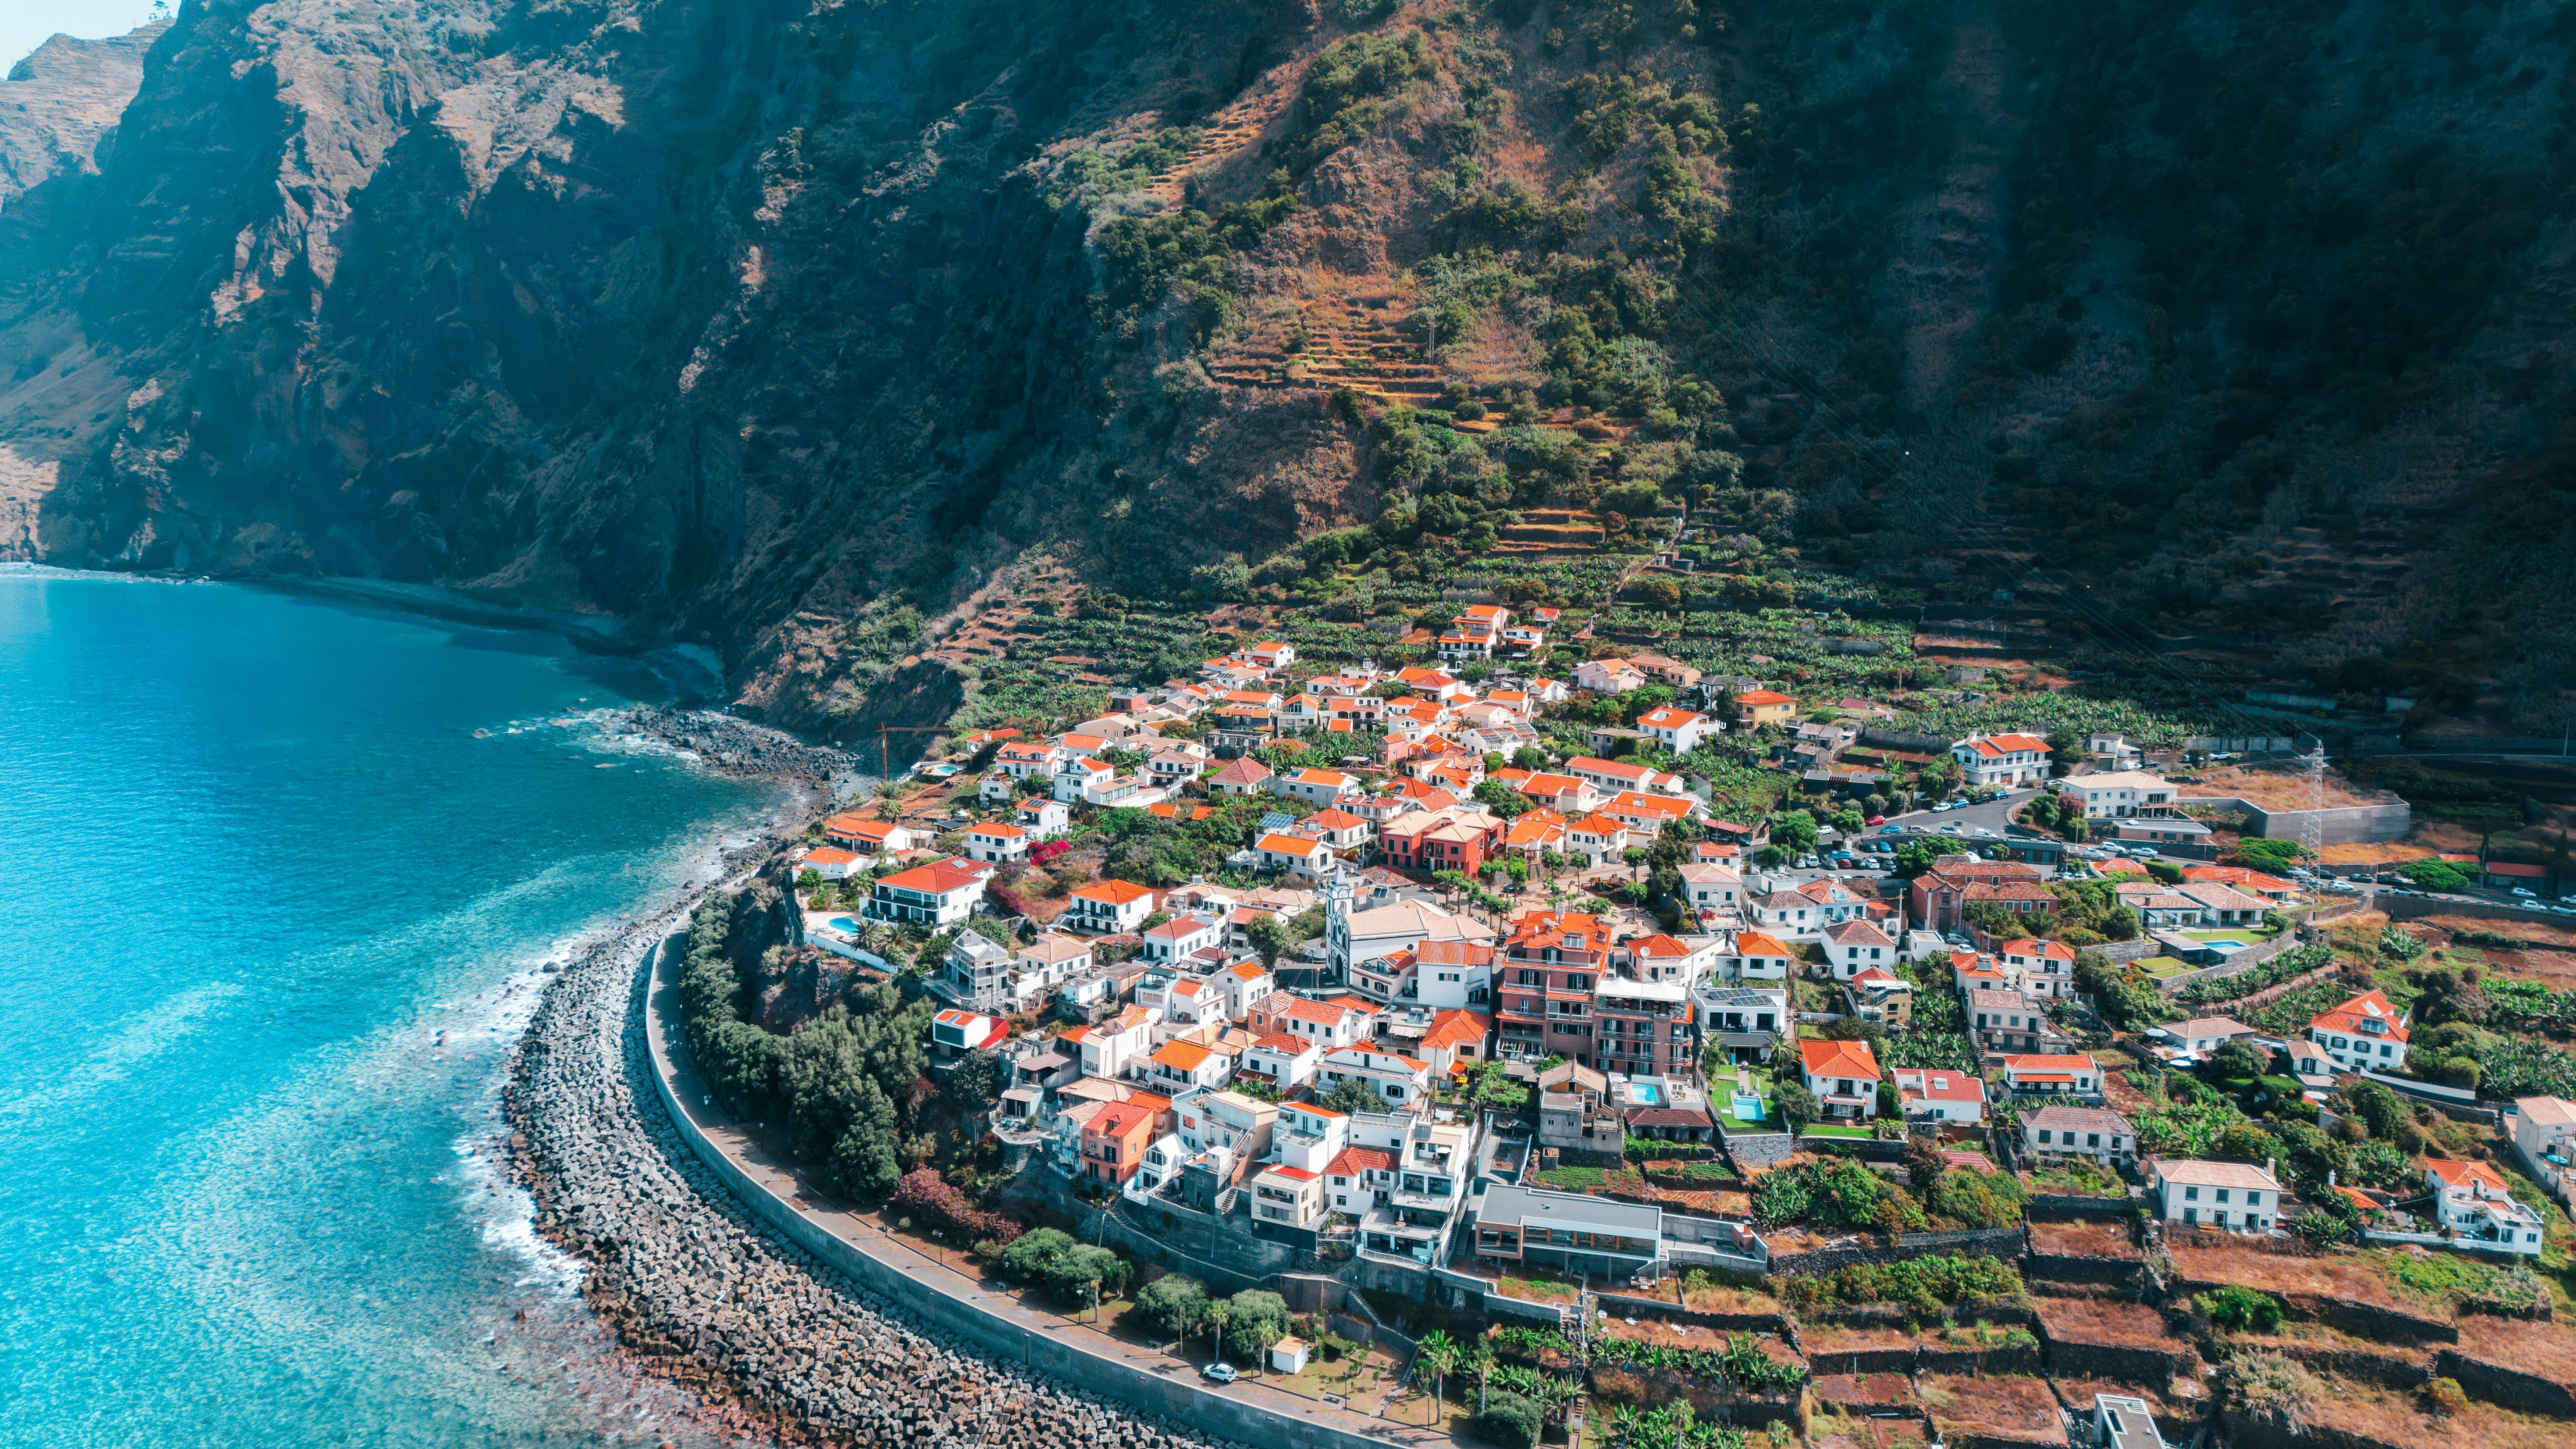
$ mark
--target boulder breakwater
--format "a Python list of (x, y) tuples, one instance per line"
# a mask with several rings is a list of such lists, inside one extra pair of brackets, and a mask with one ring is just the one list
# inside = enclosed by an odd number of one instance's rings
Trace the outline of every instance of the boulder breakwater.
[[(539, 1231), (589, 1266), (583, 1294), (647, 1371), (693, 1385), (722, 1416), (763, 1424), (790, 1442), (1051, 1449), (1069, 1444), (1137, 1449), (1215, 1449), (1219, 1442), (1077, 1386), (980, 1355), (952, 1337), (922, 1328), (900, 1304), (862, 1289), (749, 1216), (683, 1142), (655, 1092), (642, 1008), (649, 959), (666, 935), (682, 926), (688, 903), (578, 950), (554, 978), (524, 1037), (507, 1096), (515, 1163), (535, 1198)], [(737, 853), (734, 870), (765, 856), (766, 844)]]

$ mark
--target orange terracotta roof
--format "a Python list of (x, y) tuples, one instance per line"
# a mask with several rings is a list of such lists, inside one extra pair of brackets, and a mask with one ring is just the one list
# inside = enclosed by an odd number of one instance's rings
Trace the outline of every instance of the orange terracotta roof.
[(1879, 1069), (1869, 1045), (1861, 1041), (1802, 1040), (1799, 1044), (1803, 1070), (1810, 1076), (1873, 1079), (1879, 1076)]
[(1096, 900), (1115, 905), (1122, 905), (1151, 897), (1152, 892), (1149, 888), (1121, 880), (1114, 879), (1091, 883), (1076, 890), (1072, 894), (1075, 899)]

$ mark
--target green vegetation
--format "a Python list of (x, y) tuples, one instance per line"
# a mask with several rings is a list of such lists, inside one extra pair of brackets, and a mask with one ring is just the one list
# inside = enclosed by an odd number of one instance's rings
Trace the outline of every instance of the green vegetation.
[(2230, 1283), (2208, 1293), (2196, 1295), (2193, 1301), (2200, 1313), (2221, 1329), (2267, 1334), (2280, 1324), (2284, 1313), (2280, 1302), (2267, 1293)]
[[(2210, 1005), (2238, 1000), (2333, 963), (2335, 949), (2324, 941), (2291, 948), (2241, 973), (2192, 982), (2177, 993), (2177, 999), (2190, 1006)], [(2246, 931), (2219, 933), (2242, 938)]]
[(1783, 1302), (1802, 1310), (1833, 1304), (1894, 1303), (1907, 1305), (1919, 1320), (1936, 1320), (1952, 1310), (1974, 1311), (2021, 1302), (2026, 1292), (2020, 1272), (2009, 1260), (1993, 1256), (1952, 1254), (1923, 1257), (1890, 1264), (1858, 1264), (1822, 1276), (1786, 1275), (1774, 1287)]

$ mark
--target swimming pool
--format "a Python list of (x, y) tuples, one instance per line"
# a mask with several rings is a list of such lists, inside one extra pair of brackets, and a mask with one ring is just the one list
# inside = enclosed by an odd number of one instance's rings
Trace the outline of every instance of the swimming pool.
[(1733, 1114), (1739, 1121), (1759, 1122), (1764, 1119), (1764, 1101), (1758, 1094), (1735, 1093), (1732, 1097)]
[(849, 916), (839, 916), (831, 919), (828, 924), (832, 930), (854, 937), (861, 934), (861, 930)]
[(1650, 1106), (1661, 1105), (1662, 1099), (1659, 1085), (1654, 1083), (1640, 1082), (1630, 1082), (1627, 1089), (1632, 1101)]

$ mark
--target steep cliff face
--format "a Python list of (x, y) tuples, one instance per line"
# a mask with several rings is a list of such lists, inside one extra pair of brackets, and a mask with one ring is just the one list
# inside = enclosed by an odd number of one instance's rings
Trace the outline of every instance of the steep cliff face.
[[(905, 576), (928, 598), (1007, 560), (1095, 479), (1057, 476), (1092, 425), (1086, 213), (1050, 206), (1032, 161), (1047, 143), (1187, 91), (1200, 104), (1304, 26), (1276, 6), (648, 4), (191, 3), (162, 37), (102, 174), (13, 256), (7, 364), (79, 353), (47, 394), (8, 396), (13, 444), (43, 450), (56, 475), (12, 549), (55, 562), (116, 567), (379, 574), (630, 617), (639, 633), (715, 642), (739, 668), (767, 628), (806, 610), (841, 615)], [(937, 686), (900, 692), (941, 713)]]
[(1290, 538), (1363, 523), (1405, 547), (1488, 546), (1525, 508), (1685, 501), (1762, 563), (1792, 553), (1941, 598), (2035, 598), (2072, 640), (2305, 676), (2332, 690), (2428, 690), (2532, 724), (2571, 707), (2569, 360), (2571, 27), (2562, 6), (2423, 0), (2073, 7), (1989, 0), (1571, 0), (840, 4), (796, 0), (194, 0), (150, 46), (139, 90), (91, 166), (54, 164), (0, 211), (0, 552), (97, 567), (374, 574), (627, 618), (635, 635), (716, 645), (748, 703), (784, 723), (841, 730), (945, 718), (969, 683), (977, 612), (1078, 575), (1098, 587), (1236, 601), (1299, 578)]

